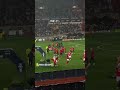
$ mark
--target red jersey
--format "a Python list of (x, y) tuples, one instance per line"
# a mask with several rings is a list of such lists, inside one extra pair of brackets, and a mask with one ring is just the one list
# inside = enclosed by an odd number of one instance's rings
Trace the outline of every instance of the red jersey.
[(56, 47), (55, 52), (57, 55), (58, 53), (58, 49)]
[(64, 53), (63, 52), (63, 49), (60, 49), (60, 54)]
[(58, 57), (53, 57), (52, 59), (54, 63), (54, 65), (56, 65), (58, 61)]
[(51, 48), (51, 46), (48, 46), (48, 48)]
[(83, 61), (85, 61), (87, 57), (87, 51), (85, 49), (83, 56)]
[(66, 49), (67, 48), (63, 47), (63, 52), (66, 53)]
[(67, 55), (67, 59), (70, 59), (72, 54), (71, 53), (70, 51)]
[(91, 57), (94, 58), (94, 49), (92, 49), (91, 53)]
[(62, 50), (63, 53), (65, 51), (64, 48), (64, 47), (61, 48)]
[(71, 49), (70, 47), (70, 51), (73, 52), (74, 50), (73, 46)]
[(85, 61), (85, 60), (86, 55), (84, 51), (83, 57), (83, 61)]
[(120, 68), (116, 68), (116, 76), (120, 76)]

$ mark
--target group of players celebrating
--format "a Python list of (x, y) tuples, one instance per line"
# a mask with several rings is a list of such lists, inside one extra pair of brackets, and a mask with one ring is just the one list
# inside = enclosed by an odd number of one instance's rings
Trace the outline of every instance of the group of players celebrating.
[(62, 43), (55, 42), (57, 43), (52, 43), (52, 45), (50, 45), (46, 46), (46, 53), (49, 53), (49, 51), (53, 51), (54, 55), (53, 53), (53, 58), (51, 59), (53, 62), (55, 67), (56, 66), (57, 66), (59, 61), (59, 57), (60, 57), (64, 54), (66, 54), (66, 64), (68, 64), (72, 57), (72, 55), (74, 52), (74, 47), (71, 47), (68, 52), (66, 52), (66, 48), (64, 47)]
[[(55, 42), (57, 43), (53, 43), (50, 45), (46, 46), (46, 53), (49, 53), (49, 51), (53, 51), (54, 55), (53, 53), (53, 58), (51, 60), (53, 61), (54, 65), (54, 66), (58, 66), (57, 65), (59, 61), (59, 57), (60, 57), (64, 54), (66, 54), (66, 64), (67, 64), (71, 61), (72, 57), (73, 53), (74, 55), (74, 49), (75, 51), (74, 47), (71, 47), (68, 52), (66, 52), (66, 48), (64, 47), (62, 43), (61, 43)], [(85, 66), (86, 70), (90, 65), (95, 65), (95, 61), (94, 57), (95, 59), (94, 50), (92, 47), (90, 50), (91, 55), (90, 53), (90, 60), (88, 57), (88, 50), (84, 50), (83, 56), (82, 60), (83, 59)]]

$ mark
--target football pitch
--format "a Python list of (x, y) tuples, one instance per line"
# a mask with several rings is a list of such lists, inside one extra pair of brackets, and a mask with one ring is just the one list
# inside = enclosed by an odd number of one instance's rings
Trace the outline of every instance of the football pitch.
[[(96, 33), (91, 37), (87, 37), (87, 35), (84, 42), (84, 40), (78, 41), (64, 41), (63, 44), (66, 48), (66, 49), (68, 53), (69, 48), (73, 46), (74, 46), (75, 50), (75, 51), (72, 57), (72, 59), (66, 66), (66, 54), (65, 54), (61, 57), (58, 58), (60, 59), (57, 67), (35, 67), (35, 72), (46, 72), (64, 70), (73, 69), (77, 69), (84, 68), (84, 65), (82, 60), (83, 54), (84, 49), (86, 48), (88, 49), (92, 47), (95, 49), (95, 62), (96, 62), (95, 66), (90, 68), (88, 71), (88, 76), (86, 84), (86, 90), (116, 90), (116, 82), (114, 78), (111, 77), (115, 74), (116, 57), (120, 55), (120, 32), (114, 33), (116, 32), (111, 32), (107, 33)], [(0, 72), (1, 70), (0, 77), (1, 86), (6, 87), (10, 85), (10, 84), (14, 79), (17, 83), (18, 80), (20, 82), (25, 80), (25, 78), (23, 78), (25, 74), (21, 78), (21, 74), (18, 73), (16, 69), (16, 67), (10, 60), (6, 59), (0, 59)], [(31, 40), (27, 38), (12, 38), (10, 39), (4, 40), (0, 40), (0, 48), (13, 48), (19, 57), (27, 63), (26, 59), (25, 54), (27, 48), (31, 48)], [(46, 42), (38, 42), (37, 41), (36, 46), (41, 46), (45, 52), (46, 45), (52, 44), (52, 42), (44, 41)], [(39, 63), (40, 59), (41, 59), (41, 55), (40, 53), (36, 51), (35, 56), (35, 63)], [(48, 56), (47, 54), (47, 58), (51, 58), (53, 57), (53, 53), (52, 50)], [(51, 63), (53, 63), (52, 60)], [(1, 87), (0, 90), (2, 90)]]
[[(59, 56), (59, 59), (58, 66), (53, 67), (49, 66), (43, 66), (45, 67), (41, 66), (35, 67), (35, 71), (36, 73), (47, 72), (58, 71), (63, 70), (76, 69), (80, 69), (84, 68), (84, 64), (82, 58), (83, 58), (83, 54), (85, 47), (85, 40), (81, 40), (77, 41), (62, 41), (63, 45), (66, 49), (66, 53), (62, 55), (63, 56)], [(47, 45), (54, 43), (51, 41), (46, 41), (42, 42), (36, 42), (35, 44), (36, 46), (40, 46), (45, 52), (46, 50), (46, 46), (49, 46)], [(66, 63), (66, 54), (70, 49), (72, 47), (74, 47), (75, 50), (72, 56), (72, 57), (71, 61), (67, 64)], [(35, 64), (40, 62), (40, 61), (42, 57), (42, 56), (36, 49), (35, 56)], [(51, 52), (45, 56), (48, 57), (45, 59), (51, 59), (53, 58), (53, 51), (49, 51)], [(52, 59), (51, 61), (51, 63), (53, 63)]]
[(94, 67), (89, 68), (88, 73), (88, 78), (86, 84), (86, 90), (116, 90), (116, 79), (111, 77), (115, 74), (116, 60), (117, 62), (116, 57), (120, 55), (120, 32), (111, 32), (107, 33), (95, 33), (92, 37), (88, 36), (88, 38), (86, 35), (85, 47), (88, 48), (93, 47), (95, 50), (95, 61), (96, 63)]

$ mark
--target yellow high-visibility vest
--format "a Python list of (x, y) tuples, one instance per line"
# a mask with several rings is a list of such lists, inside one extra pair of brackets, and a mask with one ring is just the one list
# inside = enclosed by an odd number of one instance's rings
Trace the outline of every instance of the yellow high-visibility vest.
[(30, 54), (31, 49), (29, 48), (27, 49), (26, 50), (26, 54), (28, 57), (29, 52)]

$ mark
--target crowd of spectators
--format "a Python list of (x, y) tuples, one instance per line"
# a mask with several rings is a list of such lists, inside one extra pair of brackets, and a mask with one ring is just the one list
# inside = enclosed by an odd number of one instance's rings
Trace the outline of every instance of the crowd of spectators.
[(94, 18), (93, 18), (86, 20), (86, 27), (85, 25), (86, 31), (94, 30), (93, 31), (109, 30), (112, 31), (110, 30), (119, 29), (120, 27), (120, 20), (119, 19), (115, 19), (108, 16), (105, 16), (102, 18), (97, 17), (96, 19)]
[(85, 9), (86, 17), (85, 16), (86, 23), (86, 27), (85, 25), (86, 31), (91, 31), (89, 30), (95, 31), (108, 30), (112, 31), (110, 30), (114, 30), (120, 28), (120, 19), (119, 15), (120, 16), (118, 12), (116, 12), (112, 4), (112, 2), (107, 1), (103, 0), (105, 1), (99, 1), (95, 0), (92, 2), (87, 1), (86, 4), (87, 4)]
[(73, 32), (74, 33), (80, 33), (81, 29), (80, 24), (64, 24), (60, 25), (60, 34)]
[[(81, 31), (82, 29), (80, 24), (73, 24), (75, 23), (71, 24), (67, 23), (69, 24), (61, 24), (62, 22), (62, 20), (59, 24), (55, 23), (52, 24), (54, 25), (50, 25), (49, 23), (52, 17), (52, 19), (56, 18), (55, 19), (57, 18), (58, 20), (64, 18), (65, 20), (65, 18), (69, 19), (78, 17), (76, 18), (81, 21), (79, 17), (75, 16), (79, 14), (77, 13), (78, 14), (73, 13), (75, 14), (71, 14), (72, 12), (67, 13), (67, 11), (60, 12), (60, 10), (57, 11), (59, 11), (59, 15), (57, 12), (56, 14), (54, 10), (50, 12), (48, 11), (36, 8), (35, 15), (35, 36), (38, 37), (53, 36), (51, 35), (58, 34), (68, 34), (72, 32), (73, 34), (77, 33), (81, 33)], [(57, 29), (56, 28), (55, 30), (56, 26), (58, 27)], [(58, 24), (56, 25), (54, 24)], [(57, 33), (55, 32), (57, 31)]]
[[(68, 34), (72, 32), (72, 34), (81, 33), (81, 31), (82, 29), (80, 24), (61, 24), (63, 21), (61, 20), (70, 19), (68, 20), (76, 19), (81, 21), (82, 17), (84, 17), (84, 10), (77, 2), (77, 0), (76, 1), (74, 7), (73, 5), (73, 1), (71, 0), (70, 1), (69, 3), (64, 2), (65, 6), (63, 6), (57, 2), (55, 2), (55, 6), (51, 6), (52, 4), (53, 3), (49, 2), (46, 3), (50, 3), (46, 5), (45, 1), (40, 1), (42, 2), (36, 1), (35, 12), (35, 36), (38, 37), (53, 36), (51, 35), (57, 34), (61, 35), (62, 34)], [(53, 23), (53, 25), (49, 24), (50, 20), (57, 20), (55, 19), (60, 20), (60, 23), (59, 24), (55, 25), (57, 23)], [(59, 2), (62, 3), (62, 2), (63, 1)], [(68, 22), (69, 21), (67, 21), (64, 22)], [(56, 28), (57, 26), (57, 30)]]
[(35, 28), (36, 32), (35, 30), (36, 36), (36, 37), (40, 37), (51, 36), (55, 34), (62, 35), (62, 34), (65, 35), (65, 34), (68, 35), (73, 34), (73, 35), (78, 37), (78, 35), (80, 34), (76, 35), (77, 33), (81, 33), (82, 29), (80, 24), (49, 24), (49, 21), (47, 20), (43, 20), (39, 21), (40, 20), (36, 21)]
[(38, 21), (40, 20), (36, 21), (35, 26), (35, 36), (39, 36), (42, 37), (47, 36), (51, 36), (52, 32), (50, 31), (52, 31), (50, 27), (48, 25), (48, 21), (42, 20)]

